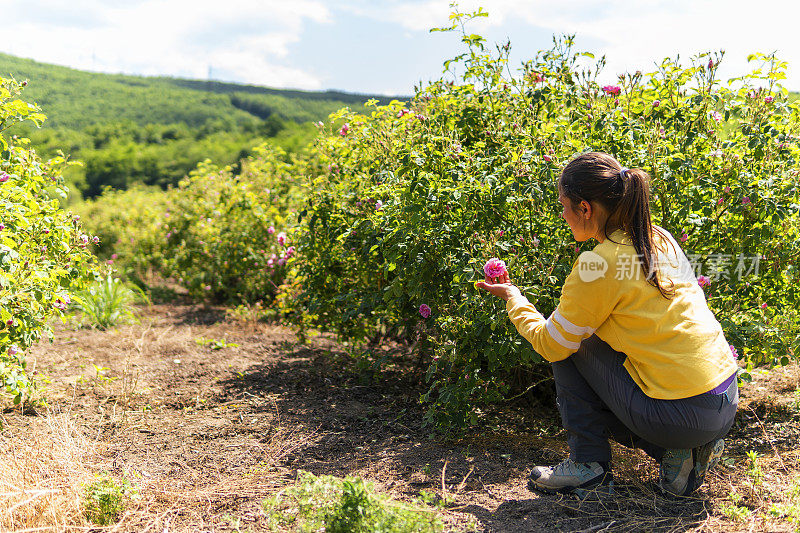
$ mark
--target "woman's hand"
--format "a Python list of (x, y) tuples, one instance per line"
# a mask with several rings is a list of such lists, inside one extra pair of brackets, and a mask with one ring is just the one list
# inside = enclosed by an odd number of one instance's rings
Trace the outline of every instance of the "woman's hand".
[(520, 290), (510, 282), (511, 281), (507, 271), (503, 275), (495, 278), (485, 277), (485, 281), (476, 283), (476, 287), (481, 288), (493, 295), (507, 301), (512, 297), (521, 295)]

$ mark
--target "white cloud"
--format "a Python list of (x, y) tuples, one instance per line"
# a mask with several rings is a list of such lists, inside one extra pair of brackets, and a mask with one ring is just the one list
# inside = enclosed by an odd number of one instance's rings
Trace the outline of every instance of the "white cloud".
[(80, 24), (80, 15), (73, 16), (74, 22), (58, 24), (51, 12), (58, 3), (51, 0), (16, 0), (0, 2), (0, 11), (4, 11), (3, 38), (0, 49), (19, 56), (96, 71), (206, 78), (210, 66), (213, 72), (225, 73), (227, 79), (280, 87), (322, 89), (322, 81), (301, 67), (286, 64), (290, 45), (298, 41), (306, 21), (330, 22), (330, 13), (321, 1), (313, 0), (261, 0), (257, 2), (245, 0), (208, 1), (184, 0), (148, 0), (114, 3), (95, 0), (84, 2), (78, 12), (91, 13), (91, 23)]
[[(800, 41), (797, 37), (797, 23), (800, 5), (794, 1), (782, 0), (761, 4), (743, 0), (564, 0), (560, 2), (549, 0), (461, 0), (458, 9), (466, 14), (482, 6), (491, 16), (471, 22), (469, 28), (479, 33), (502, 28), (509, 23), (522, 21), (532, 27), (554, 34), (575, 33), (578, 43), (589, 40), (600, 45), (588, 51), (607, 57), (606, 75), (612, 77), (619, 73), (637, 70), (652, 71), (663, 58), (680, 56), (685, 59), (702, 52), (724, 49), (727, 53), (720, 73), (725, 77), (740, 76), (756, 67), (745, 60), (751, 52), (778, 52), (779, 58), (789, 62), (787, 86), (793, 89), (800, 89), (800, 80), (791, 74), (800, 71)], [(450, 0), (390, 0), (377, 5), (367, 0), (352, 0), (341, 8), (382, 21), (393, 21), (412, 31), (426, 31), (432, 27), (445, 26), (450, 12)]]
[[(0, 50), (20, 56), (90, 70), (166, 75), (205, 79), (211, 65), (215, 78), (280, 87), (322, 89), (326, 80), (292, 57), (293, 46), (303, 39), (321, 47), (306, 30), (309, 24), (333, 24), (353, 32), (366, 19), (392, 24), (426, 40), (428, 28), (447, 25), (451, 0), (207, 0), (82, 0), (70, 3), (59, 0), (0, 0), (3, 28)], [(471, 31), (503, 37), (508, 28), (529, 27), (532, 33), (547, 34), (577, 33), (578, 47), (607, 57), (606, 77), (633, 70), (651, 71), (663, 57), (688, 57), (700, 52), (723, 49), (727, 52), (722, 71), (724, 77), (745, 74), (754, 66), (746, 64), (747, 53), (775, 51), (790, 64), (788, 88), (800, 89), (800, 50), (796, 27), (800, 6), (788, 0), (759, 4), (737, 0), (459, 0), (460, 11), (469, 12), (482, 5), (491, 16), (471, 22)], [(365, 69), (363, 80), (353, 76), (349, 90), (358, 90), (368, 79), (383, 76), (376, 65)], [(333, 68), (353, 59), (321, 49)], [(367, 44), (378, 52), (396, 47), (398, 43), (374, 41)], [(393, 91), (406, 91), (416, 77)]]

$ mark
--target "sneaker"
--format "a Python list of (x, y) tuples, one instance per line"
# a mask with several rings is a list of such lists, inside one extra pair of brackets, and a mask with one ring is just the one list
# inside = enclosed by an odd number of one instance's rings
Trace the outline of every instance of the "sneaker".
[(592, 462), (584, 463), (573, 462), (570, 458), (553, 467), (539, 466), (534, 467), (530, 474), (528, 484), (529, 490), (537, 490), (549, 493), (575, 493), (581, 498), (598, 492), (610, 492), (612, 483), (612, 476), (607, 463)]
[(705, 445), (693, 450), (695, 464), (694, 465), (695, 478), (694, 489), (698, 488), (703, 484), (706, 474), (720, 459), (724, 450), (724, 439), (717, 439)]
[(693, 450), (689, 449), (667, 449), (665, 452), (660, 464), (659, 477), (659, 486), (663, 492), (678, 496), (685, 496), (694, 490), (696, 473), (694, 467)]

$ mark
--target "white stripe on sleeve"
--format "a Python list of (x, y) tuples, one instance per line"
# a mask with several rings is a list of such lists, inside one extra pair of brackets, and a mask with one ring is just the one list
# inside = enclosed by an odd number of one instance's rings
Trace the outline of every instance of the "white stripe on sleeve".
[(558, 322), (567, 333), (583, 337), (585, 335), (592, 335), (596, 330), (596, 328), (577, 326), (565, 318), (557, 308), (551, 316), (551, 317)]
[(576, 350), (580, 347), (580, 343), (568, 341), (556, 328), (552, 321), (554, 315), (551, 315), (546, 322), (546, 329), (553, 339), (559, 344), (566, 348)]

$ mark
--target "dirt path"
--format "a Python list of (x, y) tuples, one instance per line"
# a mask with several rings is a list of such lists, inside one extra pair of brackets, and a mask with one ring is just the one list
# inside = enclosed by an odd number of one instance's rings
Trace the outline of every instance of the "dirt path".
[[(73, 417), (80, 431), (95, 443), (105, 467), (136, 482), (141, 493), (120, 524), (119, 531), (259, 531), (266, 527), (261, 501), (294, 480), (298, 469), (324, 474), (362, 476), (399, 499), (412, 500), (422, 489), (452, 498), (442, 517), (450, 528), (497, 532), (534, 531), (677, 531), (792, 530), (794, 526), (784, 517), (767, 515), (772, 501), (765, 490), (749, 484), (747, 450), (755, 450), (778, 504), (798, 477), (798, 370), (794, 368), (762, 376), (743, 390), (743, 404), (727, 456), (729, 465), (718, 469), (696, 499), (678, 502), (661, 497), (653, 488), (657, 467), (641, 453), (616, 448), (615, 475), (620, 482), (620, 496), (610, 502), (581, 504), (573, 499), (530, 493), (525, 487), (525, 476), (531, 465), (561, 461), (566, 448), (554, 410), (505, 409), (491, 428), (475, 428), (457, 441), (435, 437), (421, 424), (424, 408), (417, 402), (424, 386), (412, 360), (400, 357), (376, 380), (365, 380), (356, 372), (353, 361), (330, 339), (318, 337), (307, 346), (298, 345), (290, 331), (276, 326), (225, 321), (223, 311), (189, 306), (155, 306), (144, 312), (141, 323), (106, 332), (60, 328), (55, 344), (43, 343), (31, 350), (37, 374), (51, 381), (46, 390), (51, 410)], [(5, 411), (6, 432), (23, 439), (45, 416)], [(736, 522), (724, 510), (731, 502), (731, 491), (743, 496), (739, 504), (753, 510), (750, 517)], [(202, 338), (239, 344), (216, 350), (198, 343)]]

